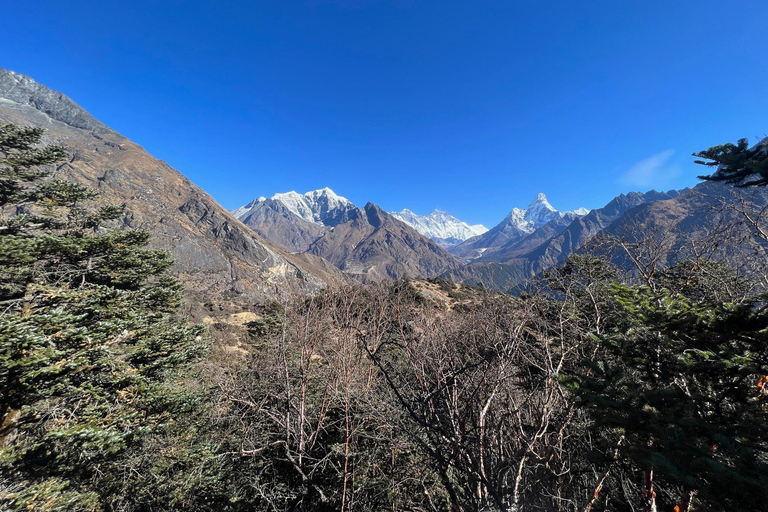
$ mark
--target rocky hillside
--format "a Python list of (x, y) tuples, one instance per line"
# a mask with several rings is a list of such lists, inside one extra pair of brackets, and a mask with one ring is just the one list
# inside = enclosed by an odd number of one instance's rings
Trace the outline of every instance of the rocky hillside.
[[(768, 255), (768, 242), (755, 235), (756, 227), (745, 221), (744, 212), (761, 223), (768, 205), (768, 190), (761, 187), (739, 189), (718, 183), (702, 183), (693, 188), (677, 191), (622, 194), (603, 207), (563, 225), (560, 221), (551, 221), (524, 238), (513, 242), (458, 269), (446, 273), (443, 277), (468, 284), (482, 283), (487, 288), (505, 291), (515, 291), (527, 280), (542, 271), (559, 265), (572, 253), (586, 250), (605, 255), (621, 268), (642, 281), (643, 277), (682, 260), (709, 259), (727, 261), (728, 265), (753, 278), (756, 286), (767, 286), (766, 277), (760, 270)], [(631, 259), (624, 248), (632, 252)]]
[(441, 247), (409, 226), (391, 216), (372, 203), (367, 203), (354, 218), (333, 228), (310, 246), (309, 252), (326, 259), (347, 273), (364, 281), (404, 277), (431, 277), (459, 267), (460, 263)]
[(148, 154), (144, 149), (98, 121), (64, 94), (53, 91), (26, 76), (0, 69), (0, 122), (46, 128), (46, 142), (66, 145), (71, 148), (71, 158), (55, 170), (56, 177), (74, 180), (93, 187), (100, 193), (100, 201), (125, 205), (124, 226), (149, 230), (154, 234), (153, 245), (170, 250), (176, 259), (175, 271), (187, 288), (212, 300), (236, 299), (248, 300), (315, 291), (329, 282), (347, 279), (334, 268), (310, 256), (295, 258), (256, 235), (179, 172)]
[(357, 207), (345, 198), (337, 195), (329, 187), (301, 194), (293, 192), (275, 194), (270, 198), (260, 197), (248, 204), (234, 210), (233, 215), (260, 235), (289, 252), (305, 252), (309, 250), (310, 245), (326, 233), (328, 229), (357, 217), (359, 213)]
[[(768, 189), (761, 187), (737, 188), (722, 183), (704, 182), (668, 200), (651, 202), (629, 210), (600, 233), (601, 237), (607, 240), (602, 245), (611, 250), (608, 254), (616, 264), (629, 269), (636, 274), (653, 272), (655, 268), (661, 268), (672, 265), (681, 260), (713, 259), (727, 261), (729, 266), (756, 280), (754, 284), (765, 287), (767, 277), (763, 271), (764, 262), (768, 260), (768, 242), (755, 234), (764, 222), (763, 218), (768, 207)], [(633, 250), (634, 261), (630, 261), (623, 249), (610, 241), (620, 242)], [(756, 226), (747, 221), (747, 216), (756, 221)], [(595, 243), (600, 248), (598, 239)]]

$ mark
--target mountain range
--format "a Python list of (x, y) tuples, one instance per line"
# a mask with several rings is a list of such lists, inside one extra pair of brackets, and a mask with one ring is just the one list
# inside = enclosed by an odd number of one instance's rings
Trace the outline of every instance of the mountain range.
[(293, 253), (307, 253), (322, 257), (346, 273), (364, 281), (411, 276), (433, 277), (459, 266), (460, 262), (435, 242), (372, 203), (368, 203), (360, 209), (345, 198), (337, 195), (328, 188), (300, 194), (294, 192), (280, 193), (269, 198), (261, 197), (233, 211), (234, 215), (257, 233), (282, 248)]
[[(63, 94), (51, 90), (27, 76), (0, 69), (0, 122), (46, 128), (45, 142), (69, 146), (71, 158), (55, 168), (54, 176), (86, 184), (99, 192), (99, 202), (124, 205), (120, 227), (145, 229), (153, 232), (153, 246), (170, 250), (176, 260), (174, 270), (190, 292), (202, 301), (217, 304), (268, 299), (297, 294), (309, 294), (330, 284), (411, 277), (438, 277), (504, 291), (517, 290), (527, 279), (563, 262), (568, 255), (581, 251), (601, 237), (640, 247), (644, 244), (654, 248), (649, 268), (697, 256), (716, 233), (728, 233), (733, 242), (708, 249), (709, 253), (737, 264), (766, 253), (766, 243), (754, 237), (738, 212), (741, 199), (734, 187), (709, 183), (678, 191), (621, 194), (599, 209), (558, 212), (541, 193), (524, 209), (514, 208), (495, 227), (471, 226), (445, 212), (435, 211), (423, 217), (408, 210), (390, 213), (369, 202), (361, 208), (327, 188), (305, 193), (288, 192), (258, 198), (231, 213), (172, 167), (148, 154), (144, 149), (103, 124)], [(751, 190), (750, 205), (768, 205), (767, 193), (762, 188)], [(624, 265), (639, 267), (637, 262), (623, 261), (620, 253), (610, 256)]]
[(582, 208), (569, 212), (559, 212), (550, 204), (544, 193), (539, 193), (525, 209), (513, 208), (501, 222), (485, 233), (467, 240), (461, 244), (453, 247), (449, 251), (462, 258), (471, 260), (476, 259), (490, 252), (494, 252), (506, 245), (519, 240), (532, 233), (541, 227), (551, 222), (557, 222), (565, 224), (587, 214), (589, 210)]
[(512, 290), (540, 272), (563, 262), (567, 256), (577, 251), (632, 208), (648, 203), (670, 199), (678, 195), (678, 191), (662, 192), (651, 191), (646, 193), (633, 192), (619, 195), (602, 208), (593, 210), (585, 215), (569, 212), (560, 216), (556, 216), (530, 233), (498, 243), (479, 257), (459, 269), (448, 273), (445, 277), (456, 281), (483, 285), (488, 288), (507, 291)]

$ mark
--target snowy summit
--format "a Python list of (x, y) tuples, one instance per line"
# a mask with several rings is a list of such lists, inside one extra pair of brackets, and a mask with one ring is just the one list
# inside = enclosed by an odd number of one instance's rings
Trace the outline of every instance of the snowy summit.
[(335, 218), (339, 212), (357, 208), (347, 199), (334, 193), (329, 187), (300, 194), (294, 191), (283, 193), (277, 193), (270, 198), (260, 197), (248, 204), (233, 210), (234, 216), (241, 220), (260, 203), (271, 201), (279, 202), (287, 209), (305, 221), (318, 224), (325, 224), (328, 219)]
[(486, 227), (480, 224), (476, 225), (469, 225), (446, 212), (435, 210), (427, 216), (418, 215), (407, 209), (397, 212), (391, 212), (391, 215), (412, 227), (417, 231), (440, 244), (444, 246), (454, 245), (462, 242), (467, 239), (484, 233), (488, 231)]
[(569, 216), (582, 216), (588, 214), (589, 210), (585, 208), (580, 208), (576, 210), (567, 212), (560, 212), (553, 207), (548, 201), (545, 193), (539, 193), (529, 205), (525, 209), (513, 208), (502, 223), (511, 224), (524, 233), (531, 233), (538, 228), (553, 220)]

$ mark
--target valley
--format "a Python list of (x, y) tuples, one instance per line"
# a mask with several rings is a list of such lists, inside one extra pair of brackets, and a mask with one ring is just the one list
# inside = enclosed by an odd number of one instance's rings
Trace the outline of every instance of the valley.
[(524, 208), (515, 207), (495, 226), (470, 225), (447, 213), (387, 212), (371, 201), (359, 207), (329, 188), (261, 196), (230, 212), (181, 173), (90, 115), (71, 99), (22, 74), (0, 69), (0, 507), (4, 510), (154, 511), (402, 510), (459, 511), (760, 510), (768, 496), (768, 380), (768, 254), (767, 142), (718, 145), (695, 155), (714, 171), (690, 189), (622, 193), (600, 208), (557, 211), (541, 192)]

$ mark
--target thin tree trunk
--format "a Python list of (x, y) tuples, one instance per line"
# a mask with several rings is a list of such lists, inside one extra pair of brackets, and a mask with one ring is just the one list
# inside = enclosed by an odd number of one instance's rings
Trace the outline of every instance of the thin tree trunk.
[(602, 476), (597, 485), (593, 493), (593, 497), (587, 506), (585, 507), (584, 512), (590, 512), (598, 501), (599, 497), (605, 481), (614, 465), (619, 458), (619, 448), (624, 439), (622, 435), (617, 443), (616, 448), (614, 452), (613, 460)]
[(653, 473), (653, 468), (644, 472), (644, 490), (645, 488), (644, 496), (646, 504), (646, 512), (657, 512), (656, 499), (656, 494), (654, 488)]
[(345, 441), (344, 458), (343, 481), (341, 512), (345, 512), (349, 474), (349, 459), (351, 435), (349, 395), (350, 380), (349, 371), (347, 368), (345, 378)]
[(697, 492), (696, 490), (691, 490), (685, 494), (681, 503), (681, 504), (675, 507), (674, 512), (690, 512), (693, 503), (693, 499)]

